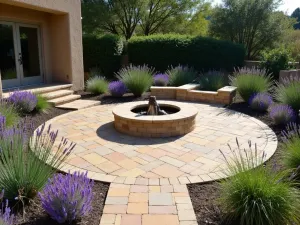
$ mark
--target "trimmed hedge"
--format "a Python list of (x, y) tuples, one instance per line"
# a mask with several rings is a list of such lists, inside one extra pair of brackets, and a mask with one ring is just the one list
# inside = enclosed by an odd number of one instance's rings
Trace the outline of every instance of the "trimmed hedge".
[(121, 56), (123, 49), (123, 42), (122, 38), (116, 35), (110, 34), (106, 34), (102, 36), (83, 36), (83, 51), (84, 71), (87, 72), (92, 68), (96, 67), (100, 69), (102, 73), (102, 75), (109, 79), (114, 77), (114, 73), (120, 69), (121, 65)]
[(234, 67), (238, 67), (243, 66), (245, 53), (245, 49), (243, 45), (237, 44), (231, 42), (204, 37), (195, 37), (183, 35), (163, 35), (141, 36), (131, 38), (128, 43), (128, 54), (130, 63), (137, 65), (146, 64), (153, 67), (159, 71), (164, 71), (171, 66), (177, 66), (178, 64), (190, 66), (199, 71), (206, 71), (212, 69), (224, 69), (228, 71), (233, 71)]

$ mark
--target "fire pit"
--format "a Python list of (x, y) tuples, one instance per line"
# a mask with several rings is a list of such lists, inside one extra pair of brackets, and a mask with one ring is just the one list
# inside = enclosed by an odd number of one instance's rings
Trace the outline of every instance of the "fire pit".
[(134, 136), (147, 137), (166, 137), (183, 135), (192, 131), (195, 127), (195, 122), (198, 111), (196, 108), (187, 103), (171, 101), (156, 101), (155, 97), (150, 97), (149, 102), (132, 102), (119, 105), (113, 109), (114, 121), (114, 126), (119, 132)]

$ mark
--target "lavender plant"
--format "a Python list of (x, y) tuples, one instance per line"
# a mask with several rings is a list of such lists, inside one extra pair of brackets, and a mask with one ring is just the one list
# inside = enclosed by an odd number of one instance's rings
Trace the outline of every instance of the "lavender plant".
[(6, 124), (6, 117), (2, 115), (1, 114), (0, 112), (0, 130), (1, 132), (4, 128), (5, 130)]
[(125, 84), (121, 81), (112, 81), (114, 82), (110, 82), (108, 88), (111, 95), (117, 97), (121, 97), (126, 93), (127, 89)]
[(82, 217), (83, 216), (88, 214), (91, 210), (91, 204), (93, 196), (92, 187), (93, 189), (94, 182), (87, 177), (87, 173), (83, 173), (75, 172), (73, 175), (69, 174), (65, 175), (59, 174), (55, 175), (47, 184), (44, 189), (39, 195), (41, 199), (44, 210), (50, 215), (52, 219), (56, 220), (58, 223), (71, 222)]
[(263, 112), (267, 111), (270, 106), (271, 105), (273, 104), (273, 100), (271, 95), (267, 93), (257, 93), (250, 97), (249, 102), (250, 107), (254, 110), (258, 111)]
[(166, 73), (169, 77), (169, 82), (170, 86), (179, 86), (194, 82), (197, 76), (197, 72), (193, 69), (187, 66), (182, 66), (180, 65), (176, 67), (171, 67)]
[(288, 171), (278, 172), (274, 172), (272, 168), (268, 166), (260, 166), (266, 159), (266, 154), (258, 150), (256, 145), (252, 145), (249, 141), (249, 148), (242, 148), (237, 141), (237, 149), (229, 147), (232, 153), (230, 158), (223, 154), (229, 170), (225, 173), (228, 178), (221, 182), (220, 191), (220, 204), (230, 222), (233, 220), (242, 225), (264, 225), (285, 224), (287, 225), (300, 224), (300, 195), (298, 190), (294, 187), (295, 183), (291, 179), (286, 179)]
[(8, 101), (15, 105), (18, 111), (22, 113), (28, 113), (32, 112), (35, 108), (37, 104), (37, 97), (32, 92), (26, 91), (15, 91), (9, 96)]
[(234, 75), (229, 77), (232, 85), (236, 87), (238, 92), (243, 99), (244, 101), (248, 102), (251, 96), (252, 96), (257, 93), (268, 92), (272, 91), (274, 83), (271, 76), (266, 70), (262, 69), (253, 68), (251, 69), (245, 67), (243, 68), (238, 68), (234, 73)]
[(5, 203), (2, 202), (2, 207), (0, 211), (0, 225), (12, 225), (16, 224), (14, 222), (14, 216), (11, 212), (11, 210), (8, 206), (8, 201), (7, 199)]
[(44, 186), (49, 178), (58, 170), (55, 169), (60, 169), (63, 163), (74, 148), (76, 144), (70, 143), (63, 137), (58, 147), (54, 147), (54, 144), (57, 138), (58, 131), (52, 131), (50, 124), (47, 129), (44, 123), (36, 132), (33, 132), (33, 127), (31, 123), (23, 122), (12, 128), (7, 128), (1, 131), (0, 134), (0, 186), (5, 189), (5, 197), (9, 199), (33, 198)]
[(157, 86), (167, 86), (169, 82), (169, 76), (166, 74), (165, 74), (159, 73), (161, 74), (156, 74), (154, 77), (154, 85)]
[(286, 130), (282, 132), (283, 146), (285, 150), (283, 154), (282, 153), (283, 161), (286, 167), (294, 171), (295, 175), (295, 177), (299, 182), (300, 180), (300, 125), (298, 125), (294, 123), (292, 123), (287, 126)]
[(279, 104), (275, 104), (275, 105), (270, 106), (268, 112), (269, 110), (269, 116), (276, 125), (286, 125), (291, 122), (293, 122), (296, 118), (296, 116), (293, 109), (288, 105)]

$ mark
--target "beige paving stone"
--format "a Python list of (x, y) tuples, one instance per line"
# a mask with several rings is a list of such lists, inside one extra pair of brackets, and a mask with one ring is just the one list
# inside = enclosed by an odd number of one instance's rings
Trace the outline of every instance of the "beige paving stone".
[(142, 216), (140, 215), (122, 215), (121, 220), (121, 225), (141, 225), (142, 223)]
[(193, 161), (198, 158), (198, 156), (190, 153), (187, 153), (183, 155), (179, 157), (178, 156), (178, 160), (182, 161), (187, 163)]
[(103, 214), (101, 218), (101, 223), (99, 224), (114, 224), (116, 219), (116, 215), (114, 214)]
[(117, 214), (116, 216), (116, 220), (114, 225), (121, 225), (121, 222), (122, 214)]
[(189, 210), (179, 210), (178, 212), (178, 216), (180, 221), (196, 221), (196, 216), (193, 209)]
[(149, 206), (149, 214), (173, 214), (177, 215), (177, 210), (176, 206)]
[(129, 188), (109, 188), (109, 190), (107, 196), (110, 197), (128, 197), (129, 195)]
[(128, 204), (128, 197), (114, 197), (108, 196), (106, 199), (105, 204), (110, 205), (124, 205)]
[(190, 183), (189, 179), (186, 177), (178, 177), (178, 179), (181, 185), (182, 184), (186, 184)]
[(129, 198), (129, 202), (136, 203), (144, 203), (148, 202), (148, 193), (130, 193)]
[(173, 185), (176, 184), (180, 184), (178, 179), (176, 178), (169, 178), (169, 183)]
[(166, 155), (166, 151), (159, 149), (152, 149), (152, 150), (145, 153), (155, 158), (161, 158), (161, 157)]
[(128, 170), (128, 171), (121, 174), (121, 176), (130, 177), (137, 177), (145, 173), (146, 173), (146, 172), (138, 168), (133, 168), (135, 169)]
[(157, 178), (150, 178), (149, 181), (149, 185), (159, 185), (159, 179)]
[(136, 150), (137, 151), (144, 154), (145, 153), (146, 153), (153, 150), (153, 148), (149, 147), (145, 146), (147, 147), (141, 147)]
[(149, 193), (149, 205), (156, 206), (167, 206), (174, 205), (173, 203), (173, 199), (171, 193)]
[(186, 165), (184, 164), (186, 163), (181, 161), (168, 156), (164, 156), (160, 158), (160, 160), (172, 165), (178, 167), (183, 167), (181, 166)]
[(143, 215), (142, 218), (142, 225), (175, 225), (179, 225), (178, 215)]
[(140, 164), (139, 164), (134, 161), (130, 159), (125, 159), (123, 160), (122, 160), (116, 163), (118, 164), (118, 165), (128, 170), (138, 167)]
[(107, 162), (100, 163), (102, 164), (94, 165), (103, 171), (107, 173), (111, 173), (119, 169), (121, 167), (116, 164), (110, 161), (105, 161)]
[(181, 185), (183, 184), (179, 185), (173, 185), (174, 191), (175, 192), (188, 192), (187, 186), (185, 185)]
[(151, 172), (147, 172), (141, 175), (143, 176), (141, 177), (151, 179), (156, 179), (161, 178), (161, 176)]
[(191, 210), (193, 210), (193, 208), (192, 204), (176, 204), (177, 208), (178, 211)]
[(147, 193), (149, 191), (149, 187), (144, 185), (145, 186), (141, 185), (131, 185), (130, 192), (133, 193)]
[(161, 186), (149, 186), (149, 192), (151, 193), (156, 192), (157, 193), (161, 192)]
[(127, 209), (127, 205), (105, 205), (103, 211), (104, 214), (126, 214)]
[(112, 153), (104, 156), (104, 157), (112, 162), (117, 163), (123, 160), (127, 159), (127, 157), (125, 155), (118, 152), (114, 152)]
[(175, 203), (178, 204), (192, 204), (190, 198), (191, 197), (175, 197)]
[(128, 203), (127, 213), (130, 214), (148, 214), (148, 203)]
[(149, 180), (145, 178), (137, 178), (135, 184), (138, 185), (148, 185), (149, 184)]
[(127, 177), (124, 182), (124, 184), (134, 184), (136, 179), (136, 178), (131, 177)]
[(152, 172), (164, 177), (178, 177), (184, 173), (176, 168), (178, 167), (173, 167), (175, 166), (164, 164), (166, 165), (162, 165), (152, 170)]

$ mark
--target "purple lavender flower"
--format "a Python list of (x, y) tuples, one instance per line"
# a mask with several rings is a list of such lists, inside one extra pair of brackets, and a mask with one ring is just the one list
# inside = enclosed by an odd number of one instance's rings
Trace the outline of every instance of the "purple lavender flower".
[[(11, 210), (8, 206), (8, 200), (6, 200), (5, 204), (2, 202), (0, 210), (0, 225), (14, 225), (14, 216), (15, 215), (11, 214)], [(2, 190), (0, 198), (0, 202), (2, 201), (4, 193), (4, 190)]]
[(263, 112), (267, 111), (271, 104), (272, 106), (273, 102), (272, 96), (267, 93), (258, 93), (253, 95), (252, 95), (249, 100), (249, 104), (252, 109), (255, 110)]
[(270, 117), (276, 125), (285, 125), (291, 122), (295, 121), (296, 117), (295, 113), (292, 108), (288, 105), (281, 104), (277, 104), (269, 107), (269, 115)]
[(36, 95), (35, 96), (32, 92), (26, 91), (15, 91), (9, 96), (8, 101), (14, 104), (18, 110), (22, 113), (29, 113), (33, 111), (37, 104), (37, 100), (38, 102)]
[(169, 82), (169, 76), (166, 74), (156, 74), (154, 77), (154, 85), (157, 86), (167, 86)]
[(0, 113), (0, 131), (4, 130), (6, 125), (6, 117), (4, 116)]
[(47, 213), (55, 220), (59, 223), (70, 222), (75, 220), (87, 214), (91, 211), (91, 204), (93, 196), (92, 187), (93, 189), (94, 182), (87, 177), (87, 173), (83, 173), (75, 172), (73, 175), (69, 174), (65, 175), (57, 174), (51, 179), (49, 181), (42, 192), (43, 193), (39, 193), (42, 202), (42, 206)]
[(110, 92), (112, 96), (118, 97), (122, 97), (127, 91), (127, 87), (125, 85), (122, 81), (114, 81), (109, 83), (109, 92)]

